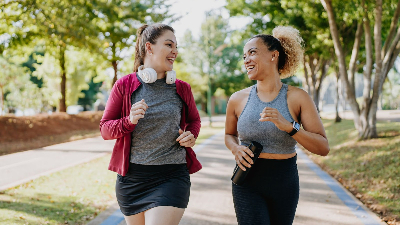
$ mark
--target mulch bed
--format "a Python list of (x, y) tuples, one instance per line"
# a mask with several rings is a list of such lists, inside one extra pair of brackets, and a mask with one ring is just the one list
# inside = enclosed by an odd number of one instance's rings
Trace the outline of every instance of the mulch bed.
[(38, 114), (39, 115), (17, 117), (12, 115), (0, 116), (0, 155), (8, 154), (43, 147), (50, 145), (100, 135), (99, 128), (99, 123), (103, 113), (102, 111), (92, 112), (87, 111), (74, 115), (70, 115), (66, 113)]

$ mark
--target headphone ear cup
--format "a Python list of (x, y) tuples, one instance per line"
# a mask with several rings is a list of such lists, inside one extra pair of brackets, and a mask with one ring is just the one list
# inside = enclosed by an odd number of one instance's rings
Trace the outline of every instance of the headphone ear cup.
[(176, 73), (173, 69), (172, 71), (167, 71), (166, 78), (166, 83), (169, 84), (174, 84), (176, 80)]
[(157, 74), (155, 70), (151, 68), (147, 68), (143, 69), (144, 66), (142, 64), (138, 69), (138, 73), (141, 79), (146, 83), (152, 83), (156, 81), (157, 79)]

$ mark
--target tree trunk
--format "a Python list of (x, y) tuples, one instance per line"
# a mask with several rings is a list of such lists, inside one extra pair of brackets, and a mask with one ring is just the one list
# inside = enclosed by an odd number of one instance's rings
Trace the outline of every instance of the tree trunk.
[(61, 97), (59, 105), (59, 112), (66, 112), (66, 80), (65, 61), (65, 56), (66, 46), (62, 44), (61, 46), (60, 44), (60, 57), (61, 75), (61, 81), (60, 85), (61, 91)]
[[(320, 91), (322, 86), (322, 83), (327, 74), (327, 70), (330, 64), (330, 61), (323, 59), (320, 57), (315, 57), (310, 55), (306, 55), (305, 58), (304, 63), (304, 67), (305, 83), (307, 87), (308, 93), (311, 96), (318, 111), (319, 112)], [(320, 72), (320, 76), (317, 76), (319, 72)]]
[(4, 99), (3, 86), (0, 85), (0, 92), (1, 96), (0, 101), (1, 99), (1, 106), (0, 104), (1, 110), (0, 111), (0, 115), (2, 115), (4, 110)]
[(339, 115), (339, 104), (340, 100), (339, 85), (339, 80), (340, 76), (336, 66), (335, 65), (336, 73), (336, 90), (335, 107), (336, 115), (335, 120), (336, 124), (337, 122), (341, 122), (341, 117)]
[(118, 70), (117, 69), (118, 63), (115, 59), (114, 61), (113, 59), (112, 64), (114, 71), (114, 75), (112, 83), (112, 87), (114, 85), (117, 80), (117, 72)]

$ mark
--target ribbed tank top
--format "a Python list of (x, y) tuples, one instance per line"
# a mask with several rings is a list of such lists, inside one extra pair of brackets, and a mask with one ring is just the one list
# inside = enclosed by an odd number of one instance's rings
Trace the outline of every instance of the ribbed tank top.
[(263, 145), (263, 149), (262, 153), (285, 154), (290, 154), (295, 152), (295, 146), (297, 142), (287, 133), (277, 128), (274, 123), (269, 121), (263, 122), (259, 121), (261, 112), (266, 107), (276, 108), (286, 120), (290, 122), (294, 121), (289, 111), (287, 101), (287, 94), (288, 86), (287, 84), (283, 84), (276, 98), (269, 102), (264, 102), (260, 100), (257, 94), (257, 85), (254, 85), (251, 89), (246, 105), (238, 119), (237, 128), (240, 142), (249, 144), (252, 141), (256, 141)]

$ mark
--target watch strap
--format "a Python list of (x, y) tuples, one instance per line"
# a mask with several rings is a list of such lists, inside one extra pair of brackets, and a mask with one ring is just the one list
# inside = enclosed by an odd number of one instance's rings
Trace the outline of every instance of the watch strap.
[(287, 134), (290, 134), (288, 135), (292, 136), (298, 132), (298, 131), (295, 127), (295, 126), (297, 122), (295, 121), (292, 122), (293, 128), (293, 130)]

